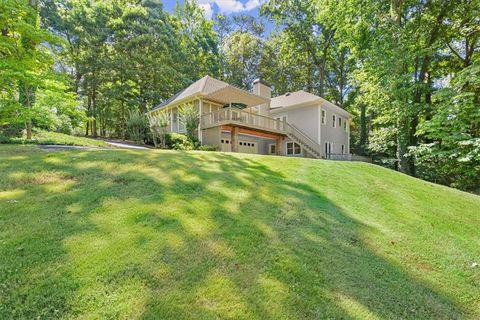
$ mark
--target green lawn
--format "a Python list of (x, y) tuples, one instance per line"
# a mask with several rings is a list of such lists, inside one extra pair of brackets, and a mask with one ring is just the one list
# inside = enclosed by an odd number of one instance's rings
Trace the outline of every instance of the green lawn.
[(33, 146), (0, 146), (0, 319), (18, 318), (147, 319), (399, 319), (480, 319), (480, 268), (473, 265), (480, 262), (480, 197), (415, 179), (380, 167), (367, 164), (239, 154), (141, 150), (73, 151), (47, 154)]
[(109, 145), (101, 140), (90, 139), (90, 138), (75, 136), (59, 133), (40, 130), (33, 133), (32, 140), (27, 140), (24, 138), (12, 138), (0, 136), (0, 144), (20, 144), (18, 143), (27, 144), (36, 144), (59, 145), (67, 145), (84, 146), (105, 147)]

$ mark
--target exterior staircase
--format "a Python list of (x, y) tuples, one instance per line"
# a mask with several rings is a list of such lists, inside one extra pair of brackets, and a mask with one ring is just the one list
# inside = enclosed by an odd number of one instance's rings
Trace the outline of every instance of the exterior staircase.
[(315, 158), (320, 159), (322, 150), (321, 146), (292, 124), (285, 121), (264, 116), (248, 112), (230, 107), (231, 108), (223, 108), (213, 112), (202, 114), (200, 123), (200, 127), (203, 129), (223, 125), (229, 125), (231, 124), (266, 131), (283, 134), (287, 136), (293, 141), (300, 145), (308, 154)]
[(307, 151), (311, 155), (315, 158), (320, 159), (322, 158), (321, 153), (321, 146), (310, 138), (299, 129), (293, 125), (285, 121), (286, 127), (286, 135), (292, 140), (301, 146), (303, 150)]

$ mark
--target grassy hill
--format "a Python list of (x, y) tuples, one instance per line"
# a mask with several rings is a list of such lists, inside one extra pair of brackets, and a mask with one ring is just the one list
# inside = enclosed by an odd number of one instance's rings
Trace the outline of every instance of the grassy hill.
[(40, 130), (36, 130), (33, 135), (31, 140), (27, 140), (26, 137), (17, 138), (13, 137), (8, 137), (0, 135), (0, 144), (36, 144), (59, 145), (67, 145), (84, 146), (101, 147), (105, 147), (109, 146), (105, 141), (99, 140), (83, 137), (70, 135), (59, 133)]
[(278, 157), (195, 152), (118, 150), (45, 153), (32, 146), (0, 146), (0, 318), (87, 318), (206, 319), (221, 318), (244, 319), (308, 319), (331, 318), (354, 319), (431, 319), (480, 318), (480, 265), (480, 209), (480, 197), (422, 181), (370, 164)]

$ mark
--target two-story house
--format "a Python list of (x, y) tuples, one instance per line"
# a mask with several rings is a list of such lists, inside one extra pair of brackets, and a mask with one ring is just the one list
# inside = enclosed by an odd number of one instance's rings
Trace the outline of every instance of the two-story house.
[(309, 157), (318, 158), (329, 158), (333, 155), (348, 155), (350, 148), (349, 134), (351, 117), (350, 113), (323, 98), (301, 90), (271, 98), (271, 86), (261, 80), (254, 80), (252, 93), (208, 76), (206, 76), (192, 84), (150, 111), (148, 115), (153, 117), (161, 112), (167, 112), (169, 121), (167, 131), (184, 133), (185, 129), (179, 117), (179, 107), (187, 103), (192, 103), (199, 110), (200, 124), (198, 130), (198, 139), (202, 144), (215, 145), (222, 151)]

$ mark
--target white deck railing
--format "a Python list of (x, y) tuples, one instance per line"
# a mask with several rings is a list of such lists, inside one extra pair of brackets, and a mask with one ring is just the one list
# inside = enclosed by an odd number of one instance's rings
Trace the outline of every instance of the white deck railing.
[(201, 115), (201, 128), (208, 128), (221, 125), (232, 124), (279, 133), (289, 136), (293, 140), (302, 145), (302, 147), (319, 158), (321, 154), (321, 146), (297, 128), (285, 121), (264, 116), (237, 109), (229, 107), (231, 108), (225, 108), (212, 112)]
[(250, 127), (264, 129), (270, 131), (285, 133), (286, 135), (286, 122), (268, 117), (233, 108), (224, 108), (219, 110), (204, 114), (201, 117), (201, 127), (206, 128), (224, 124), (233, 123)]

